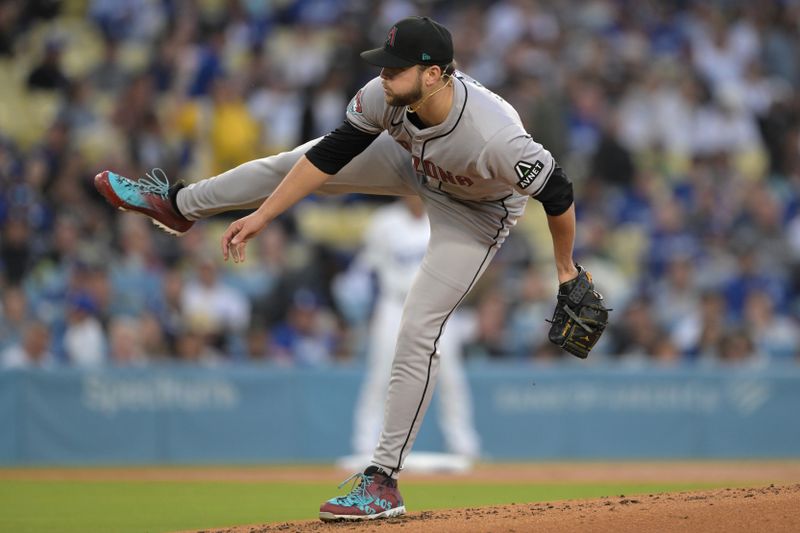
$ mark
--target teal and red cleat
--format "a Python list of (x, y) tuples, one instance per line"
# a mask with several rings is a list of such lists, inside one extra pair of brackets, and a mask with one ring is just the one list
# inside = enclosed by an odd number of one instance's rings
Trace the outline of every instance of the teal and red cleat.
[(138, 212), (150, 217), (157, 226), (170, 233), (177, 235), (181, 235), (190, 229), (194, 223), (182, 216), (174, 205), (172, 197), (183, 185), (177, 184), (170, 187), (170, 183), (163, 170), (156, 168), (142, 177), (134, 178), (128, 178), (108, 170), (102, 172), (96, 175), (94, 179), (95, 188), (112, 205), (122, 210), (129, 210)]
[(339, 485), (339, 489), (352, 479), (356, 478), (356, 482), (348, 495), (331, 499), (321, 505), (319, 517), (323, 521), (350, 520), (366, 520), (399, 516), (405, 514), (405, 509), (402, 497), (398, 489), (397, 481), (389, 476), (375, 466), (370, 466), (362, 473), (355, 474)]

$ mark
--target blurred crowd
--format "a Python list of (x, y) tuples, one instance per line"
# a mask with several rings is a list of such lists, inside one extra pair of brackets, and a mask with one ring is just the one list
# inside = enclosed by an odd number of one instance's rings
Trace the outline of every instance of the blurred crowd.
[[(548, 147), (575, 183), (579, 224), (575, 258), (588, 267), (612, 308), (611, 323), (589, 364), (611, 361), (635, 365), (773, 365), (800, 360), (800, 0), (558, 0), (441, 1), (287, 0), (0, 0), (0, 367), (134, 365), (173, 361), (212, 365), (252, 362), (291, 366), (360, 364), (375, 289), (369, 273), (350, 269), (371, 211), (390, 200), (357, 196), (307, 200), (252, 241), (245, 265), (221, 264), (217, 237), (230, 219), (223, 216), (198, 224), (180, 240), (160, 233), (146, 218), (112, 211), (92, 188), (93, 175), (107, 167), (131, 176), (153, 171), (192, 182), (252, 159), (285, 150), (338, 127), (350, 97), (378, 71), (359, 60), (358, 52), (379, 45), (393, 22), (411, 14), (429, 15), (451, 28), (459, 68), (514, 104), (532, 137)], [(546, 224), (538, 202), (530, 202), (527, 213), (457, 317), (467, 361), (549, 362), (565, 358), (545, 339), (556, 288)]]

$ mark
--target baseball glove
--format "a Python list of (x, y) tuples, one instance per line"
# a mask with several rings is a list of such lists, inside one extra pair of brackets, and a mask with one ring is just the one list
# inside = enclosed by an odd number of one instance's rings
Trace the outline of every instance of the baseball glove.
[(551, 322), (549, 340), (566, 351), (580, 358), (586, 358), (602, 334), (608, 322), (608, 313), (611, 309), (606, 308), (603, 303), (603, 296), (595, 290), (591, 275), (581, 266), (576, 264), (579, 274), (576, 278), (559, 285), (556, 305)]

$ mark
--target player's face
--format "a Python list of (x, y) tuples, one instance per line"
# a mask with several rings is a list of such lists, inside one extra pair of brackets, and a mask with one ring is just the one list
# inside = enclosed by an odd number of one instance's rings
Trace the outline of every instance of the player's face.
[(384, 89), (386, 104), (399, 107), (413, 104), (418, 101), (423, 97), (422, 90), (422, 71), (415, 66), (405, 68), (383, 68), (380, 75)]

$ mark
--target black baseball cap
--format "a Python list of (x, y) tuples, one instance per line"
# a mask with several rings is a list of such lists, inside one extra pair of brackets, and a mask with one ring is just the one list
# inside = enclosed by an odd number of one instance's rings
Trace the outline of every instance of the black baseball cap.
[(428, 17), (414, 17), (404, 18), (391, 27), (383, 47), (362, 52), (361, 57), (370, 64), (381, 67), (396, 68), (409, 67), (415, 65), (447, 65), (453, 61), (453, 48), (451, 34), (446, 28)]

